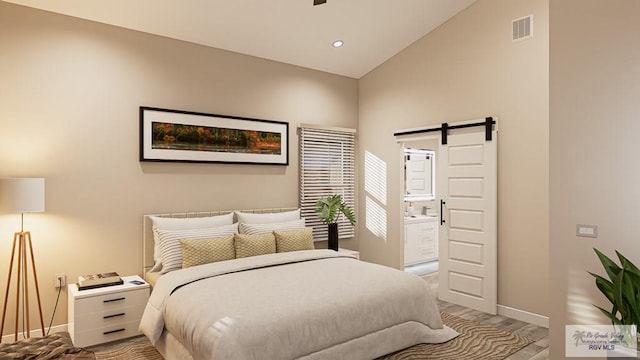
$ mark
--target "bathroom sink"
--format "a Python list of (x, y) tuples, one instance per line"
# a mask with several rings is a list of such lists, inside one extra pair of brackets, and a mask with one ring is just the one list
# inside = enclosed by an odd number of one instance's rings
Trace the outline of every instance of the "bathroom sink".
[(418, 215), (409, 216), (405, 216), (404, 219), (406, 221), (413, 221), (428, 220), (435, 219), (439, 216), (431, 214), (429, 214), (429, 215), (417, 214)]

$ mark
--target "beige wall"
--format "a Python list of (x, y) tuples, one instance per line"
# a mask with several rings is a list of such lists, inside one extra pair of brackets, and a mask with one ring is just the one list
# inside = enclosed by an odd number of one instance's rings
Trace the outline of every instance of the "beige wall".
[[(402, 265), (401, 216), (402, 170), (400, 148), (392, 135), (395, 130), (445, 122), (451, 122), (495, 116), (499, 118), (498, 173), (498, 304), (543, 315), (548, 314), (548, 91), (548, 1), (480, 0), (473, 5), (360, 80), (359, 160), (362, 165), (367, 155), (386, 167), (386, 178), (376, 180), (388, 182), (386, 198), (377, 200), (362, 188), (361, 193), (359, 248), (363, 259), (398, 267)], [(534, 39), (514, 43), (510, 40), (511, 20), (534, 14)], [(364, 223), (381, 219), (386, 226), (386, 232), (366, 230)], [(363, 205), (368, 199), (382, 213), (376, 216)], [(365, 165), (360, 167), (362, 183), (368, 182)]]
[[(598, 0), (552, 0), (550, 6), (551, 19), (550, 26), (550, 235), (551, 349), (551, 359), (563, 358), (565, 349), (564, 324), (607, 324), (608, 322), (592, 304), (610, 308), (609, 304), (596, 288), (593, 279), (586, 271), (605, 274), (592, 249), (596, 247), (614, 259), (614, 250), (618, 250), (636, 264), (640, 263), (637, 205), (639, 201), (640, 168), (637, 159), (640, 152), (640, 48), (637, 43), (640, 38), (640, 2), (633, 0), (602, 1)], [(575, 237), (575, 224), (593, 224), (598, 226), (598, 239)]]
[[(3, 135), (0, 144), (0, 176), (41, 176), (46, 178), (46, 213), (27, 215), (25, 222), (33, 236), (45, 318), (50, 316), (55, 298), (54, 273), (66, 273), (70, 281), (85, 273), (116, 271), (122, 274), (136, 274), (141, 272), (142, 214), (154, 212), (297, 206), (297, 124), (306, 123), (357, 128), (358, 92), (356, 80), (164, 38), (53, 14), (0, 2), (0, 122)], [(265, 166), (212, 164), (140, 163), (138, 159), (139, 109), (140, 105), (285, 121), (290, 123), (290, 166)], [(19, 215), (0, 215), (0, 279), (5, 280), (13, 232), (19, 230)], [(62, 296), (54, 324), (66, 323), (66, 290)], [(13, 326), (5, 326), (4, 334), (13, 333)]]

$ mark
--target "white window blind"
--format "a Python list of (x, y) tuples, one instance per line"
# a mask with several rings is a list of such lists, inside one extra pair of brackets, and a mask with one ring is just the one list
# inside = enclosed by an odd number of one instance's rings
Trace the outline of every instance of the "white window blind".
[[(299, 174), (300, 178), (299, 201), (302, 216), (306, 219), (307, 226), (313, 227), (314, 240), (328, 240), (327, 225), (322, 223), (315, 211), (317, 201), (322, 197), (336, 194), (340, 194), (347, 205), (355, 211), (355, 130), (349, 129), (306, 127), (302, 124), (299, 130)], [(347, 238), (355, 236), (355, 231), (346, 218), (342, 215), (338, 218), (338, 230), (340, 238)]]

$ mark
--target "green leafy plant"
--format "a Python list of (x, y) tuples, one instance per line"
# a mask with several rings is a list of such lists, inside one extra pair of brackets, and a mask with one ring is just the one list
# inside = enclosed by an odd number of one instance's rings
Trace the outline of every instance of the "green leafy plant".
[(325, 197), (319, 199), (316, 204), (316, 210), (322, 222), (326, 224), (336, 223), (339, 216), (342, 214), (348, 219), (352, 226), (354, 226), (356, 222), (354, 214), (352, 210), (343, 200), (341, 194), (336, 194)]
[(597, 306), (600, 311), (611, 320), (614, 325), (640, 325), (640, 270), (629, 260), (617, 251), (616, 254), (620, 262), (620, 266), (597, 249), (593, 248), (603, 266), (609, 279), (603, 277), (593, 273), (589, 272), (595, 278), (595, 282), (597, 287), (609, 301), (612, 305), (612, 309), (609, 311)]

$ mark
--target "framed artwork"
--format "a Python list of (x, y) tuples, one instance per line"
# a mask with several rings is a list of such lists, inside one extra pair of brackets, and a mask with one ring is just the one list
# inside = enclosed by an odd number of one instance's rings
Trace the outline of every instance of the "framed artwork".
[(166, 109), (147, 107), (140, 107), (140, 161), (201, 162), (283, 165), (288, 165), (288, 123), (284, 122)]

